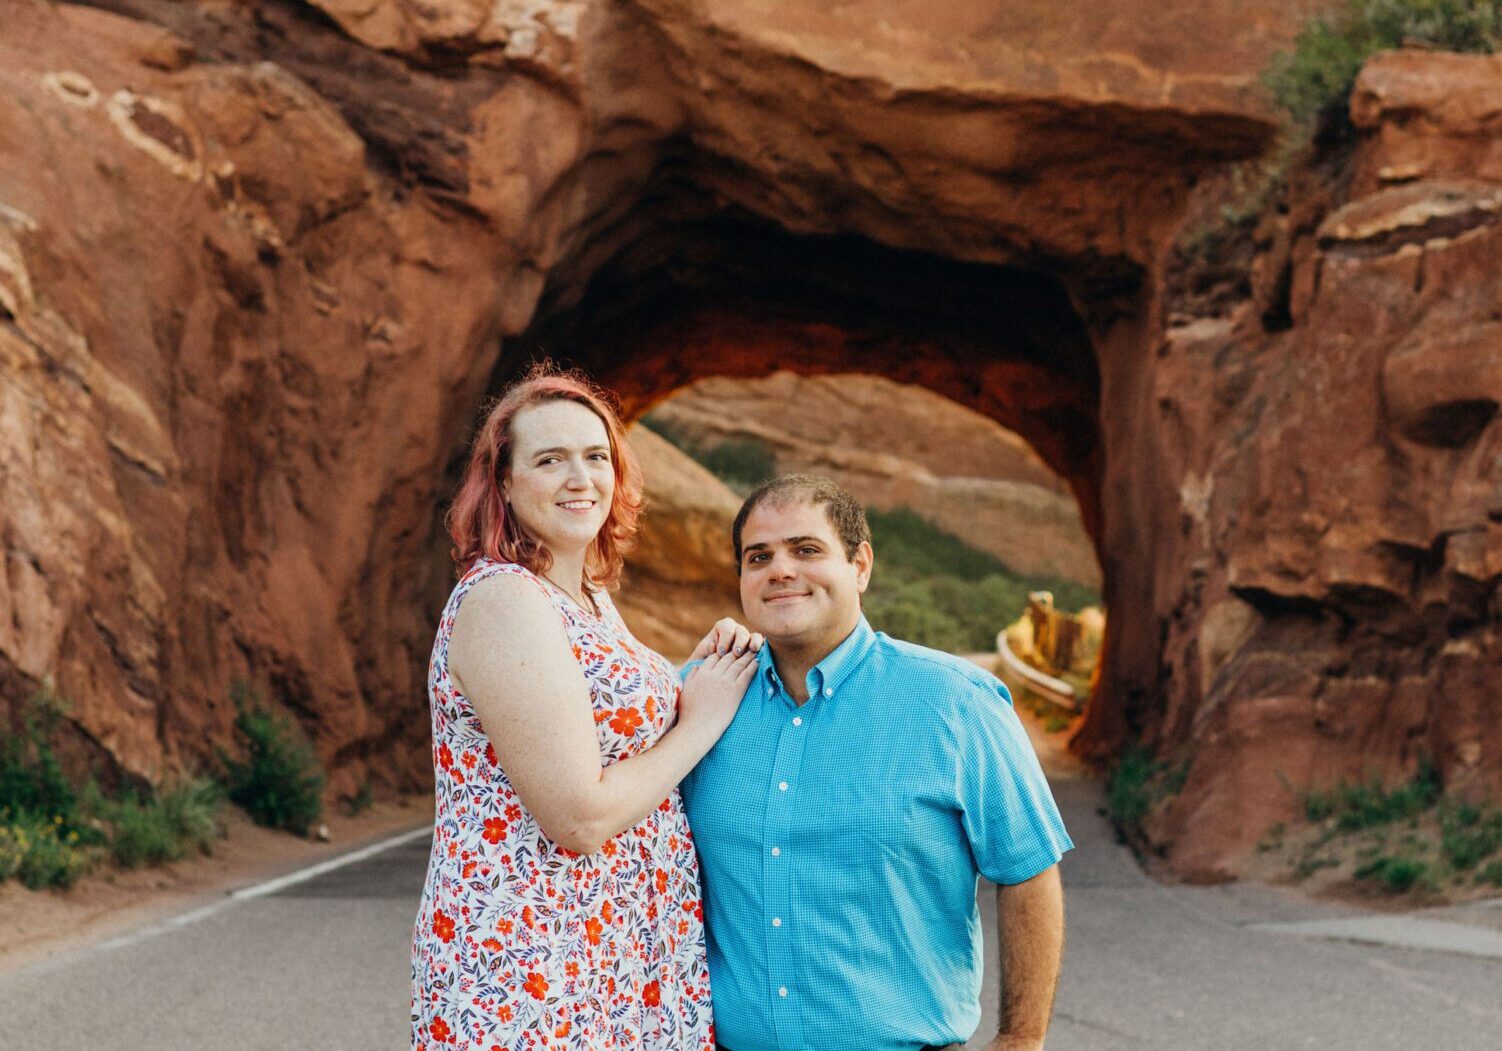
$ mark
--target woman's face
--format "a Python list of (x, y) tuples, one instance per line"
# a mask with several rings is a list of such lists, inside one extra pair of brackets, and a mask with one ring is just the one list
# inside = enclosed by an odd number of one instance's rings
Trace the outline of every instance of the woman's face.
[(608, 435), (603, 421), (588, 408), (574, 401), (553, 400), (522, 409), (511, 421), (511, 462), (503, 477), (503, 490), (512, 512), (526, 532), (556, 556), (581, 552), (593, 541), (605, 521), (612, 504), (615, 477)]

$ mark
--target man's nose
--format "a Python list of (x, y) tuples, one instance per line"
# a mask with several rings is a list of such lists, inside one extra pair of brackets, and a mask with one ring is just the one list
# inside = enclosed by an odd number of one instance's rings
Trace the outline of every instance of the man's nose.
[(780, 554), (773, 554), (769, 569), (769, 576), (775, 580), (782, 580), (789, 579), (796, 575), (796, 561), (788, 556)]

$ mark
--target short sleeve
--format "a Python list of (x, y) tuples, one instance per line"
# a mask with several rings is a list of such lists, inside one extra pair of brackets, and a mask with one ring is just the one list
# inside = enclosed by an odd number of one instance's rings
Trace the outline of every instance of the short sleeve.
[(1072, 846), (1046, 779), (1005, 686), (997, 679), (988, 684), (975, 682), (956, 714), (956, 749), (955, 792), (963, 826), (979, 871), (995, 884), (1010, 885), (1024, 882), (1058, 862)]

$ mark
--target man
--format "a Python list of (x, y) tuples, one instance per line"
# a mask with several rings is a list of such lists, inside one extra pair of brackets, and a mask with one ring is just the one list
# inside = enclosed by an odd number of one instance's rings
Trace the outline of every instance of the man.
[(747, 626), (765, 636), (759, 667), (731, 727), (682, 786), (701, 862), (717, 1038), (723, 1051), (913, 1051), (960, 1046), (978, 1026), (982, 936), (975, 899), (978, 873), (996, 882), (1003, 966), (1002, 1027), (987, 1051), (1042, 1048), (1063, 946), (1063, 903), (1056, 863), (1072, 846), (1005, 686), (967, 661), (872, 632), (860, 609), (875, 561), (864, 510), (848, 492), (826, 479), (788, 475), (763, 485), (746, 500), (732, 528)]

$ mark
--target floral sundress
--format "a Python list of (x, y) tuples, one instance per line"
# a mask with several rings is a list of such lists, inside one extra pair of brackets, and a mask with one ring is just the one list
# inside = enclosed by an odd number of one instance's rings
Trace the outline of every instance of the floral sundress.
[(607, 594), (597, 592), (598, 618), (581, 609), (557, 587), (522, 567), (481, 558), (469, 567), (446, 603), (429, 665), (429, 688), (435, 760), (436, 808), (433, 848), (414, 934), (411, 1019), (413, 1049), (471, 1051), (643, 1049), (654, 1051), (710, 1051), (714, 1044), (696, 855), (677, 788), (648, 816), (589, 855), (579, 855), (547, 839), (514, 791), (469, 702), (448, 675), (448, 644), (461, 601), (475, 584), (498, 573), (522, 576), (544, 591), (559, 614), (590, 689), (602, 767), (647, 749), (668, 730), (676, 710), (679, 683), (671, 663), (633, 638)]

